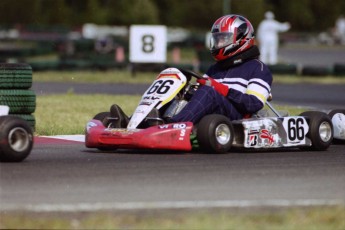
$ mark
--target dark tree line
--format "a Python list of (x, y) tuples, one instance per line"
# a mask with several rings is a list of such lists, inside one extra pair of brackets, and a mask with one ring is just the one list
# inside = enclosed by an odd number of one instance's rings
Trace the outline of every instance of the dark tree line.
[(322, 31), (334, 26), (334, 22), (338, 16), (345, 12), (345, 0), (334, 0), (330, 1), (320, 0), (211, 0), (106, 0), (0, 0), (0, 26), (11, 26), (15, 24), (32, 25), (60, 25), (68, 27), (75, 27), (80, 26), (85, 23), (90, 23), (114, 25), (149, 24), (163, 24), (169, 26), (175, 26), (199, 30), (209, 29), (215, 19), (224, 14), (224, 4), (232, 13), (241, 14), (249, 18), (255, 27), (257, 26), (262, 19), (265, 11), (270, 10), (276, 14), (276, 18), (281, 21), (289, 21), (292, 25), (292, 31), (299, 31), (315, 32)]

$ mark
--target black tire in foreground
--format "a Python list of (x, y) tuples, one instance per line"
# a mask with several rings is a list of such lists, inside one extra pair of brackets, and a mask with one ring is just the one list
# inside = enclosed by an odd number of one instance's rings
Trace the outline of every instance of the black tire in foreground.
[(31, 114), (10, 114), (11, 116), (15, 116), (20, 118), (26, 121), (28, 124), (33, 130), (34, 131), (35, 131), (36, 121), (35, 116)]
[(33, 145), (33, 133), (31, 128), (26, 121), (18, 117), (9, 115), (10, 116), (1, 116), (0, 119), (0, 162), (20, 162), (24, 160), (30, 153), (32, 149)]
[(232, 145), (233, 140), (234, 136), (234, 130), (231, 121), (226, 117), (222, 115), (213, 114), (203, 117), (197, 126), (197, 139), (200, 146), (200, 150), (206, 152), (221, 153), (225, 153), (229, 151)]
[[(307, 137), (311, 139), (312, 145), (306, 149), (310, 149), (320, 151), (327, 150), (330, 145), (331, 145), (333, 138), (333, 129), (332, 122), (329, 116), (325, 113), (317, 111), (308, 111), (300, 114), (300, 116), (305, 116), (307, 119), (309, 126), (309, 130), (307, 134)], [(304, 147), (300, 149), (305, 149)]]
[(27, 89), (31, 88), (32, 84), (32, 69), (30, 65), (26, 64), (19, 63), (14, 64), (10, 63), (0, 63), (0, 89)]

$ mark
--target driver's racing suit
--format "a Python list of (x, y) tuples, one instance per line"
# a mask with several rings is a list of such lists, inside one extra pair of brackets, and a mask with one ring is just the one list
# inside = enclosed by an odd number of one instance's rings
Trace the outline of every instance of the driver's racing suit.
[(258, 59), (259, 53), (257, 46), (253, 46), (248, 50), (237, 56), (222, 62), (218, 62), (211, 66), (206, 73), (206, 76), (210, 76), (215, 80), (229, 87), (228, 93), (224, 96), (219, 93), (212, 87), (205, 85), (201, 86), (194, 94), (188, 104), (182, 109), (180, 113), (171, 118), (170, 122), (190, 121), (196, 123), (203, 117), (208, 114), (219, 114), (227, 116), (231, 120), (239, 119), (252, 114), (262, 109), (271, 91), (272, 75), (267, 66)]

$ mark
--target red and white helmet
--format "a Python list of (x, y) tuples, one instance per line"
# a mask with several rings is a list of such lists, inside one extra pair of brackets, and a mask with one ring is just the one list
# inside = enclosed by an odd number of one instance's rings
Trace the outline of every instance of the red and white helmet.
[(211, 32), (210, 50), (212, 55), (216, 61), (220, 61), (231, 57), (235, 55), (248, 49), (254, 45), (254, 30), (249, 20), (242, 16), (238, 15), (230, 14), (232, 15), (226, 15), (216, 20), (212, 27)]

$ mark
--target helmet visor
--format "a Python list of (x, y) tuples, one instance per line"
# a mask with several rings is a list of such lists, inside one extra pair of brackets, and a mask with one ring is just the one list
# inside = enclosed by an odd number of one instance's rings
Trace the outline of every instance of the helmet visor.
[(233, 43), (233, 33), (229, 32), (221, 32), (219, 33), (212, 33), (212, 35), (210, 41), (210, 48), (213, 49), (219, 49), (229, 45)]

